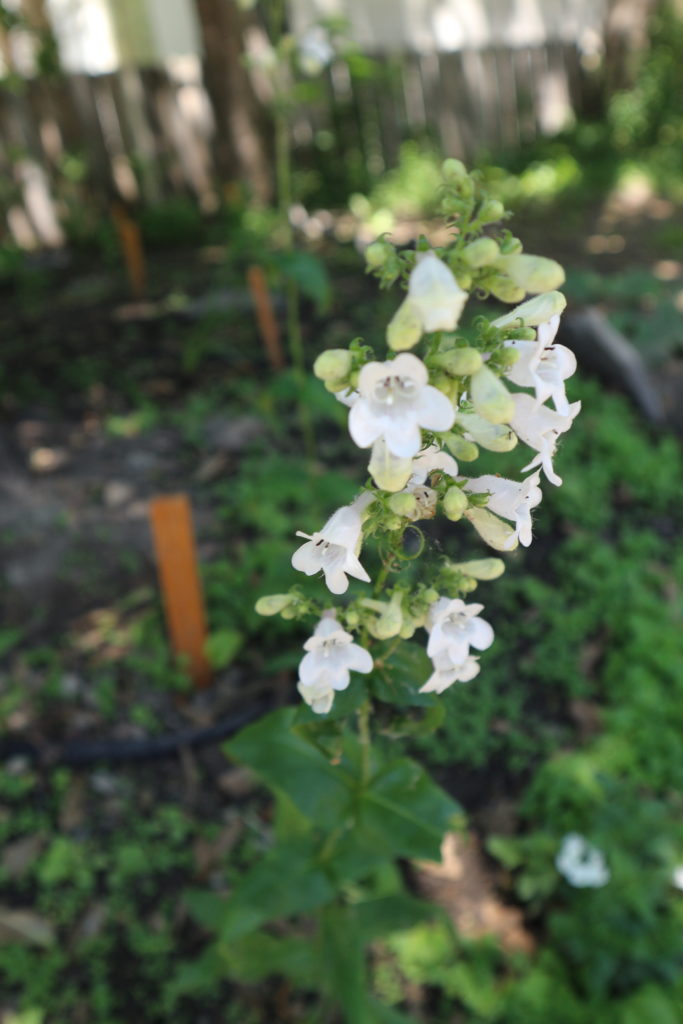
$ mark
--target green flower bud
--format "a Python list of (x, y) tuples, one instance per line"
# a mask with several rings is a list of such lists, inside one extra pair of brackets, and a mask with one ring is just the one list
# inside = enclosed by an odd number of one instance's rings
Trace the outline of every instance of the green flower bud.
[(514, 415), (515, 407), (513, 400), (502, 381), (486, 366), (482, 366), (471, 378), (470, 387), (470, 396), (476, 412), (485, 419), (494, 424), (508, 423)]
[(383, 267), (391, 255), (393, 255), (393, 248), (386, 242), (379, 240), (372, 243), (366, 248), (365, 253), (366, 267), (369, 269), (377, 269)]
[(258, 599), (255, 606), (256, 613), (263, 616), (272, 616), (281, 613), (286, 608), (293, 603), (295, 599), (293, 595), (289, 594), (277, 594), (264, 596)]
[(405, 618), (398, 635), (403, 639), (410, 639), (414, 634), (418, 626), (415, 620), (411, 618)]
[(486, 286), (492, 294), (502, 302), (513, 303), (520, 302), (524, 297), (526, 293), (525, 289), (518, 286), (510, 279), (506, 277), (494, 277), (492, 280), (487, 282)]
[(473, 279), (470, 273), (461, 268), (453, 272), (459, 287), (465, 291), (469, 291), (472, 287)]
[(501, 220), (505, 214), (505, 207), (498, 199), (489, 198), (484, 201), (481, 206), (478, 213), (478, 220), (483, 224), (493, 223)]
[[(509, 338), (515, 340), (533, 341), (536, 340), (536, 331), (531, 327), (520, 327), (509, 332)], [(512, 348), (507, 351), (517, 351)]]
[(501, 559), (495, 558), (485, 558), (454, 564), (452, 568), (457, 569), (465, 575), (481, 581), (491, 581), (501, 576), (505, 570), (505, 564)]
[(347, 349), (330, 349), (320, 354), (316, 359), (313, 366), (314, 375), (319, 379), (326, 382), (341, 381), (348, 376), (352, 363), (352, 355)]
[(481, 537), (490, 547), (500, 551), (510, 551), (515, 549), (518, 544), (514, 528), (492, 513), (484, 508), (471, 507), (465, 512), (465, 516), (472, 524)]
[(395, 515), (385, 517), (384, 524), (387, 531), (392, 531), (397, 530), (401, 528), (403, 524), (402, 520), (399, 516)]
[(388, 506), (392, 512), (399, 516), (407, 518), (412, 518), (415, 514), (417, 510), (417, 502), (413, 494), (403, 492), (394, 494), (388, 499)]
[(514, 348), (508, 347), (499, 352), (496, 357), (498, 363), (503, 370), (510, 369), (519, 359), (521, 354), (519, 350)]
[(433, 588), (427, 588), (423, 593), (424, 600), (430, 604), (434, 603), (439, 597), (438, 591)]
[(355, 609), (348, 609), (345, 615), (346, 623), (347, 627), (354, 628), (358, 626), (360, 622), (360, 617), (358, 613)]
[(549, 291), (528, 300), (509, 312), (493, 321), (492, 325), (499, 328), (503, 328), (520, 320), (528, 327), (537, 326), (548, 321), (554, 316), (562, 313), (566, 306), (566, 297), (558, 291)]
[(470, 593), (475, 590), (477, 586), (477, 582), (474, 578), (470, 577), (466, 577), (459, 583), (459, 589), (461, 593), (465, 594)]
[(282, 610), (280, 614), (282, 619), (289, 620), (293, 620), (296, 616), (296, 612), (294, 606), (290, 605)]
[(468, 173), (466, 167), (460, 160), (453, 158), (448, 158), (442, 162), (441, 171), (444, 178), (448, 181), (455, 181), (467, 177)]
[(507, 425), (499, 424), (494, 424), (475, 413), (458, 413), (456, 419), (466, 432), (471, 435), (478, 445), (491, 451), (500, 452), (506, 452), (512, 450), (518, 444), (518, 438)]
[(388, 346), (395, 351), (402, 351), (413, 348), (422, 337), (422, 322), (419, 312), (410, 299), (406, 298), (398, 308), (387, 327), (386, 335)]
[(518, 287), (529, 293), (541, 293), (557, 289), (565, 282), (565, 273), (561, 265), (554, 260), (543, 257), (524, 254), (501, 255), (495, 262), (495, 267), (507, 276)]
[(463, 438), (460, 434), (454, 433), (449, 433), (443, 436), (444, 443), (453, 456), (459, 461), (468, 462), (475, 461), (479, 455), (479, 451), (476, 444)]
[(476, 372), (482, 365), (482, 357), (478, 350), (468, 347), (461, 347), (438, 353), (433, 359), (435, 365), (444, 369), (448, 373), (455, 376), (469, 376)]
[(390, 601), (385, 607), (385, 609), (374, 624), (373, 633), (378, 639), (389, 639), (398, 635), (403, 623), (403, 617), (401, 609), (402, 594), (398, 593), (393, 595)]
[(443, 499), (443, 507), (444, 513), (449, 520), (453, 521), (457, 521), (461, 518), (468, 506), (468, 498), (462, 490), (456, 486), (452, 486), (447, 491)]
[(500, 255), (500, 248), (494, 239), (486, 237), (482, 237), (467, 245), (463, 250), (462, 255), (465, 260), (471, 267), (478, 268), (486, 266), (494, 262)]
[(509, 255), (521, 253), (523, 250), (523, 245), (520, 239), (515, 237), (508, 233), (500, 242), (501, 249), (501, 253), (505, 255)]
[(377, 487), (381, 490), (395, 492), (401, 491), (407, 484), (412, 472), (412, 458), (401, 458), (392, 454), (384, 442), (377, 442), (373, 445), (371, 457), (368, 469)]

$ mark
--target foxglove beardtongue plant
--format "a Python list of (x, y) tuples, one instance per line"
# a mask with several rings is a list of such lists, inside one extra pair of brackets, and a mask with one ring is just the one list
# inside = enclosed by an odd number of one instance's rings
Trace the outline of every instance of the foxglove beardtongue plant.
[[(573, 353), (555, 341), (566, 299), (557, 289), (565, 278), (561, 267), (552, 260), (523, 253), (520, 241), (496, 224), (507, 215), (498, 200), (486, 194), (477, 175), (468, 175), (460, 161), (445, 161), (442, 206), (451, 240), (438, 247), (418, 238), (415, 250), (398, 249), (383, 237), (367, 249), (367, 267), (385, 289), (398, 282), (407, 290), (386, 329), (388, 352), (383, 359), (359, 338), (346, 349), (332, 349), (318, 356), (313, 372), (347, 409), (349, 434), (359, 449), (370, 449), (369, 483), (353, 502), (335, 511), (318, 532), (297, 534), (306, 540), (293, 554), (292, 566), (309, 577), (321, 574), (330, 593), (346, 596), (351, 576), (360, 584), (334, 611), (326, 602), (309, 598), (300, 588), (259, 600), (258, 610), (294, 619), (316, 616), (317, 624), (299, 668), (298, 692), (316, 715), (330, 713), (336, 692), (347, 691), (341, 709), (358, 710), (361, 744), (368, 744), (371, 698), (397, 703), (392, 686), (405, 643), (412, 653), (411, 699), (403, 693), (400, 703), (425, 703), (456, 683), (470, 683), (481, 671), (480, 655), (494, 643), (493, 627), (480, 615), (484, 605), (463, 600), (482, 582), (496, 579), (505, 568), (501, 559), (477, 557), (455, 563), (434, 547), (423, 569), (420, 554), (430, 546), (421, 526), (442, 511), (454, 530), (470, 530), (489, 547), (504, 553), (532, 543), (532, 514), (542, 501), (541, 473), (554, 485), (562, 483), (553, 466), (559, 437), (569, 429), (581, 405), (567, 401), (565, 386), (577, 366)], [(532, 451), (522, 475), (467, 472), (482, 448), (503, 456), (520, 443)], [(476, 317), (465, 335), (458, 327), (470, 293), (517, 305), (506, 312)], [(359, 558), (362, 544), (376, 540), (380, 564), (371, 551)], [(414, 641), (423, 629), (428, 634), (420, 652)]]

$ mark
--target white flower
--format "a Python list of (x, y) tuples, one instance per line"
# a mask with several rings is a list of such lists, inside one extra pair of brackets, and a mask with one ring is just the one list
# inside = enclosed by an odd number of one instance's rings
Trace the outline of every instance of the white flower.
[(519, 353), (518, 361), (507, 371), (506, 376), (514, 383), (521, 387), (534, 387), (537, 405), (543, 403), (551, 397), (556, 409), (562, 415), (567, 415), (569, 411), (569, 404), (566, 397), (564, 381), (575, 373), (577, 366), (576, 358), (573, 352), (564, 346), (553, 344), (560, 320), (560, 316), (555, 316), (537, 328), (537, 341), (509, 341), (505, 344)]
[(389, 450), (384, 439), (380, 438), (373, 444), (370, 462), (368, 468), (377, 487), (394, 493), (406, 489), (411, 492), (414, 487), (425, 483), (428, 476), (438, 469), (453, 477), (457, 476), (458, 470), (457, 464), (453, 457), (439, 449), (436, 445), (429, 446), (414, 459), (395, 456)]
[(540, 465), (549, 481), (558, 487), (563, 481), (554, 471), (552, 461), (555, 451), (558, 436), (568, 430), (581, 408), (581, 401), (570, 404), (566, 416), (545, 406), (539, 406), (532, 396), (524, 393), (519, 393), (512, 396), (515, 404), (515, 413), (509, 425), (522, 441), (539, 453), (527, 466), (523, 467), (523, 471), (534, 469)]
[(584, 837), (577, 833), (569, 833), (563, 838), (561, 846), (555, 861), (558, 872), (573, 886), (579, 888), (597, 888), (606, 885), (610, 879), (610, 872), (602, 852), (590, 844)]
[(462, 485), (463, 489), (472, 493), (490, 493), (486, 507), (493, 513), (515, 523), (516, 531), (505, 550), (513, 548), (516, 538), (525, 548), (530, 545), (532, 538), (532, 526), (531, 511), (542, 501), (542, 493), (539, 485), (540, 469), (520, 482), (493, 475), (486, 475), (466, 480)]
[(332, 515), (319, 532), (309, 535), (297, 530), (297, 536), (306, 538), (307, 542), (298, 548), (292, 556), (292, 566), (310, 577), (322, 569), (328, 589), (335, 594), (344, 594), (348, 588), (347, 574), (368, 583), (370, 578), (358, 560), (358, 552), (361, 544), (362, 512), (373, 499), (373, 495), (366, 492), (349, 505), (339, 509)]
[(316, 25), (309, 28), (297, 41), (297, 56), (299, 65), (304, 74), (312, 77), (318, 75), (331, 62), (335, 55), (335, 50), (331, 43), (327, 32), (323, 26)]
[(480, 670), (479, 659), (474, 656), (468, 656), (460, 664), (453, 664), (446, 650), (442, 650), (432, 658), (434, 671), (425, 684), (421, 687), (419, 692), (424, 693), (433, 692), (439, 694), (456, 682), (468, 682), (477, 676)]
[(425, 483), (429, 475), (436, 471), (440, 471), (455, 479), (458, 474), (458, 468), (456, 460), (449, 454), (439, 449), (437, 445), (431, 445), (423, 451), (413, 460), (411, 475), (408, 483), (408, 487), (421, 485)]
[(535, 326), (541, 324), (562, 313), (566, 306), (566, 299), (562, 293), (555, 291), (550, 291), (536, 296), (526, 301), (492, 322), (492, 326), (502, 328), (516, 325), (520, 321), (527, 326)]
[(350, 387), (348, 387), (334, 393), (334, 397), (340, 402), (350, 408), (353, 406), (359, 397), (358, 391)]
[(471, 646), (479, 650), (485, 650), (493, 643), (494, 633), (489, 623), (478, 617), (478, 613), (483, 610), (483, 605), (474, 603), (467, 605), (460, 599), (450, 599), (443, 596), (430, 606), (427, 623), (430, 634), (427, 649), (428, 656), (434, 659), (443, 652), (447, 654), (452, 666), (461, 666), (469, 656)]
[(679, 890), (683, 890), (683, 865), (679, 865), (673, 870), (671, 881), (673, 886)]
[(333, 616), (326, 615), (319, 622), (313, 634), (304, 645), (306, 653), (300, 663), (298, 689), (302, 697), (316, 713), (326, 713), (331, 707), (335, 691), (346, 690), (350, 681), (350, 671), (369, 673), (374, 666), (370, 653), (352, 641), (354, 636), (344, 630)]
[(431, 332), (439, 330), (454, 330), (457, 325), (468, 295), (458, 284), (450, 268), (432, 251), (417, 254), (417, 262), (410, 275), (408, 289), (408, 295), (413, 307), (418, 311), (424, 332)]
[(409, 458), (417, 454), (422, 444), (420, 428), (441, 432), (449, 430), (455, 420), (455, 412), (449, 399), (438, 389), (428, 384), (428, 372), (421, 360), (409, 353), (403, 353), (386, 362), (370, 362), (363, 367), (359, 375), (358, 390), (360, 396), (351, 407), (349, 418), (349, 431), (354, 442), (361, 448), (368, 447), (380, 438), (384, 439), (390, 453), (401, 458)]

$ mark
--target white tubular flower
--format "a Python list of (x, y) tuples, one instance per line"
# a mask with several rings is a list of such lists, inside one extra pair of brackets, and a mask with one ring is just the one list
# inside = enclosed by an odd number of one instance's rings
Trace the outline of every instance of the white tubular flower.
[(297, 530), (297, 536), (306, 538), (307, 542), (299, 547), (292, 556), (291, 564), (296, 569), (310, 576), (322, 570), (325, 576), (325, 582), (331, 592), (338, 595), (345, 593), (348, 588), (347, 574), (365, 582), (370, 582), (370, 578), (358, 559), (361, 541), (362, 523), (362, 513), (374, 496), (366, 492), (349, 505), (338, 509), (318, 532), (310, 535)]
[(394, 493), (404, 489), (412, 474), (413, 461), (410, 457), (402, 458), (392, 454), (389, 450), (383, 436), (373, 443), (368, 469), (375, 484), (379, 489)]
[(562, 485), (562, 479), (555, 473), (552, 461), (555, 451), (558, 436), (568, 430), (581, 408), (581, 401), (570, 404), (566, 416), (543, 405), (539, 406), (531, 395), (521, 393), (513, 395), (515, 413), (509, 424), (521, 441), (539, 453), (522, 471), (526, 471), (541, 466), (549, 482), (557, 486)]
[(464, 510), (464, 515), (487, 545), (498, 551), (505, 552), (514, 550), (518, 545), (518, 537), (516, 532), (508, 523), (491, 512), (487, 508), (471, 507)]
[(419, 454), (412, 462), (412, 470), (408, 486), (424, 484), (431, 473), (441, 471), (454, 479), (458, 474), (458, 466), (456, 460), (449, 454), (439, 449), (437, 445), (431, 445)]
[(462, 665), (469, 656), (470, 647), (485, 651), (493, 643), (494, 633), (489, 623), (477, 616), (484, 606), (480, 604), (466, 604), (460, 599), (451, 599), (443, 597), (438, 599), (429, 609), (427, 625), (430, 634), (427, 649), (428, 656), (433, 659), (444, 651), (448, 656), (452, 666)]
[(417, 254), (417, 262), (409, 277), (408, 296), (413, 306), (417, 309), (425, 332), (431, 332), (439, 330), (454, 330), (458, 323), (468, 295), (458, 284), (450, 268), (432, 251)]
[(564, 837), (558, 854), (555, 860), (555, 865), (558, 871), (570, 885), (579, 888), (597, 888), (602, 887), (610, 881), (610, 872), (603, 854), (600, 850), (593, 846), (581, 835), (577, 833), (569, 833)]
[(357, 390), (350, 387), (334, 392), (334, 397), (340, 402), (350, 408), (353, 406), (360, 396)]
[(322, 25), (313, 25), (297, 41), (297, 57), (300, 68), (308, 77), (313, 77), (321, 73), (326, 66), (330, 64), (335, 55), (335, 51), (331, 43), (327, 32)]
[(440, 694), (456, 682), (468, 682), (477, 676), (480, 670), (479, 659), (474, 656), (468, 656), (462, 663), (454, 665), (446, 651), (441, 651), (432, 659), (434, 671), (425, 684), (421, 687), (419, 692), (424, 693), (432, 692)]
[(488, 492), (489, 496), (486, 508), (495, 514), (511, 521), (515, 524), (515, 533), (503, 550), (511, 550), (516, 539), (527, 548), (532, 542), (532, 525), (531, 510), (540, 504), (543, 496), (539, 485), (540, 469), (520, 482), (493, 475), (486, 475), (466, 480), (462, 485), (463, 489), (472, 493), (481, 493)]
[(298, 689), (303, 698), (316, 713), (326, 713), (330, 709), (335, 691), (340, 691), (348, 688), (351, 670), (367, 674), (373, 667), (373, 660), (369, 652), (353, 642), (353, 636), (344, 630), (333, 616), (324, 616), (319, 622), (313, 634), (304, 645), (305, 655), (300, 663)]
[(566, 397), (564, 381), (575, 373), (577, 366), (576, 358), (573, 352), (565, 346), (552, 344), (559, 326), (560, 316), (554, 316), (547, 322), (538, 326), (537, 341), (507, 341), (506, 346), (520, 353), (517, 362), (506, 372), (506, 376), (514, 383), (521, 387), (533, 387), (535, 391), (536, 403), (541, 404), (551, 397), (557, 411), (562, 415), (567, 415), (569, 411), (569, 404)]
[(567, 304), (565, 296), (557, 291), (550, 291), (528, 300), (502, 316), (492, 321), (492, 326), (502, 328), (515, 325), (520, 321), (526, 326), (537, 326), (562, 313)]
[(457, 412), (456, 421), (465, 431), (465, 438), (489, 450), (497, 452), (506, 452), (512, 450), (517, 444), (517, 437), (507, 424), (494, 424), (474, 412), (469, 413)]
[(400, 458), (411, 458), (417, 454), (422, 444), (420, 428), (441, 432), (449, 430), (455, 420), (455, 412), (449, 399), (438, 389), (428, 384), (428, 372), (421, 360), (409, 353), (403, 353), (386, 362), (370, 362), (363, 367), (359, 376), (358, 389), (360, 397), (352, 405), (349, 417), (349, 429), (352, 439), (359, 447), (366, 448), (382, 437), (389, 451)]

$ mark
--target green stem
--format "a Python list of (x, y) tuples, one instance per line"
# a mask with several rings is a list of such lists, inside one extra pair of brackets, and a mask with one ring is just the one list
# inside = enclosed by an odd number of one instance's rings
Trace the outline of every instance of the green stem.
[(358, 711), (358, 730), (359, 740), (361, 747), (361, 777), (363, 787), (367, 786), (370, 779), (371, 771), (371, 740), (369, 720), (370, 720), (371, 704), (369, 700), (362, 705)]

